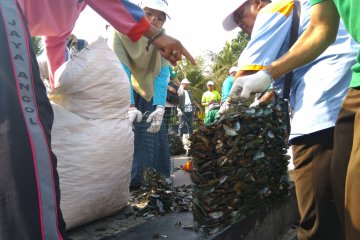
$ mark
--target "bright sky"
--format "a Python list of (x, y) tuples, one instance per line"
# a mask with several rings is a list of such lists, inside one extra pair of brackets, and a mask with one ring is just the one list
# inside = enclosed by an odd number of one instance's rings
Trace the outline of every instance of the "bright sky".
[[(208, 50), (215, 52), (220, 51), (226, 42), (236, 37), (237, 33), (236, 30), (229, 32), (223, 30), (222, 25), (223, 18), (235, 9), (234, 4), (235, 0), (167, 0), (169, 4), (169, 14), (172, 19), (168, 19), (164, 26), (166, 30), (167, 34), (180, 40), (193, 56), (197, 56)], [(90, 42), (96, 40), (99, 35), (104, 35), (106, 22), (90, 8), (88, 6), (81, 14), (75, 27), (74, 32), (77, 37), (86, 39)]]

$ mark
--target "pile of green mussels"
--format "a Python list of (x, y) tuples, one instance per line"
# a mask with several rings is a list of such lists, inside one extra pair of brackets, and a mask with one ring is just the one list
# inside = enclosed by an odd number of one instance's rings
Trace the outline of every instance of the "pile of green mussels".
[(147, 168), (142, 171), (142, 186), (137, 190), (131, 192), (131, 197), (129, 201), (135, 211), (137, 217), (142, 217), (149, 218), (174, 212), (190, 212), (193, 208), (191, 199), (192, 197), (192, 189), (191, 185), (187, 185), (173, 186), (171, 180), (165, 177), (152, 168)]
[(269, 207), (280, 199), (289, 196), (289, 181), (287, 171), (287, 167), (290, 158), (287, 154), (287, 148), (286, 123), (288, 115), (283, 110), (287, 103), (276, 95), (269, 101), (250, 108), (247, 102), (242, 101), (232, 104), (230, 110), (214, 123), (208, 126), (202, 126), (195, 132), (192, 140), (193, 168), (190, 174), (193, 185), (193, 195), (192, 199), (194, 206), (193, 214), (195, 227), (199, 231), (209, 234), (218, 232), (245, 217), (260, 208)]
[(173, 132), (169, 132), (168, 137), (169, 147), (171, 156), (172, 155), (181, 155), (186, 153), (186, 151), (184, 147), (184, 145), (180, 136), (179, 136)]

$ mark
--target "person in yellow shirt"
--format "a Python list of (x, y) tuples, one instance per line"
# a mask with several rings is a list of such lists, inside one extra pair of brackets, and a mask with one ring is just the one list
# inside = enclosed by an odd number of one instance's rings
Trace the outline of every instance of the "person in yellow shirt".
[(218, 114), (219, 106), (220, 108), (221, 97), (218, 91), (214, 90), (214, 82), (212, 81), (208, 81), (207, 84), (208, 91), (204, 92), (202, 96), (202, 100), (201, 102), (202, 106), (205, 106), (205, 117), (204, 122), (207, 126), (208, 125), (213, 122), (214, 122)]

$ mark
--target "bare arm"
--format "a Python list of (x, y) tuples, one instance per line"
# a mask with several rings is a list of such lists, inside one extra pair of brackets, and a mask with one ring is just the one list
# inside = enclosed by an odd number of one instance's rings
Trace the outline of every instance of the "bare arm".
[(276, 79), (285, 74), (312, 61), (325, 51), (327, 47), (335, 41), (339, 24), (339, 16), (336, 8), (332, 0), (327, 1), (314, 5), (311, 9), (310, 22), (309, 26), (289, 51), (283, 56), (269, 65), (270, 66), (266, 69), (274, 79)]

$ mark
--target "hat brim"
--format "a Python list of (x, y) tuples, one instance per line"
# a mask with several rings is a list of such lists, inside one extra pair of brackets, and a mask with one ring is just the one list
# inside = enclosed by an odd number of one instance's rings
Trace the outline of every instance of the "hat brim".
[(229, 75), (230, 74), (234, 72), (237, 72), (238, 70), (238, 68), (236, 67), (231, 67), (229, 71)]
[(160, 6), (155, 4), (149, 3), (144, 3), (142, 7), (143, 8), (147, 7), (148, 8), (154, 9), (162, 12), (165, 13), (168, 18), (171, 19), (171, 18), (168, 13), (167, 11), (169, 11), (163, 7)]
[[(243, 1), (233, 3), (235, 4), (232, 11), (229, 15), (225, 17), (222, 23), (223, 28), (227, 31), (231, 31), (238, 27), (238, 26), (234, 19), (233, 15), (236, 10), (244, 4), (247, 0), (241, 0)], [(244, 30), (239, 27), (240, 31), (242, 31)]]

